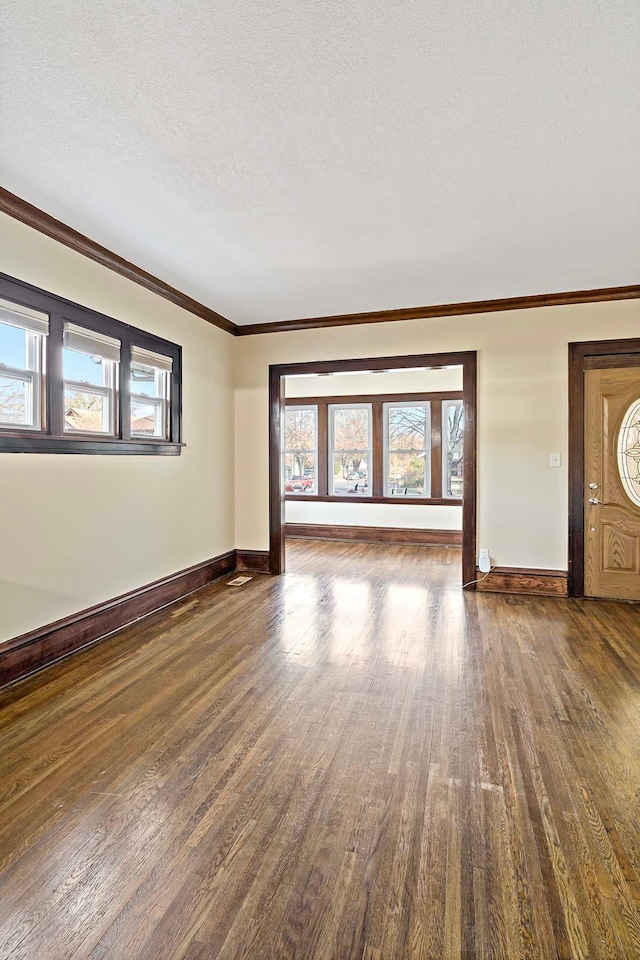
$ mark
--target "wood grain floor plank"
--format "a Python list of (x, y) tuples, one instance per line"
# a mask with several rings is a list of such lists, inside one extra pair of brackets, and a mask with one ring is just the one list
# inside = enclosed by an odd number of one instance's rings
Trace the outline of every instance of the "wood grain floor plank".
[(460, 592), (457, 548), (293, 541), (284, 578), (255, 577), (240, 590), (217, 583), (0, 694), (0, 960), (486, 960), (640, 960), (640, 607), (626, 604)]

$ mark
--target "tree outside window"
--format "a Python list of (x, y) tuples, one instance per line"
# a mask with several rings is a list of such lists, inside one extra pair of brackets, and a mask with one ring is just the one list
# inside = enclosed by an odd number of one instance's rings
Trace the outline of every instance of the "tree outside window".
[(330, 460), (332, 476), (332, 493), (336, 495), (346, 494), (369, 495), (370, 432), (371, 428), (371, 408), (368, 404), (341, 406), (330, 406), (331, 418), (332, 450)]
[(290, 407), (285, 410), (285, 437), (283, 457), (284, 488), (286, 493), (297, 493), (314, 494), (316, 490), (317, 438), (317, 407)]
[(429, 463), (428, 465), (430, 403), (421, 403), (409, 405), (386, 404), (387, 496), (424, 496), (428, 491)]

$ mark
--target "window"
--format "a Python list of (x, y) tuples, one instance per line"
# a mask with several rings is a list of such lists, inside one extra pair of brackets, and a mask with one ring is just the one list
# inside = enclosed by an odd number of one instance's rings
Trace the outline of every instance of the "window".
[(44, 350), (43, 345), (48, 332), (48, 315), (4, 299), (0, 299), (0, 429), (21, 430), (39, 430), (43, 421), (42, 411), (43, 399), (42, 382)]
[(442, 403), (443, 422), (442, 426), (443, 444), (443, 493), (444, 497), (458, 498), (462, 496), (463, 486), (463, 468), (464, 464), (463, 451), (464, 423), (464, 410), (462, 400), (448, 400)]
[(288, 406), (285, 410), (285, 423), (283, 453), (284, 488), (287, 493), (315, 494), (317, 490), (316, 476), (317, 468), (317, 406)]
[(120, 341), (69, 323), (65, 323), (63, 337), (64, 415), (64, 432), (71, 432), (103, 434), (114, 436), (116, 432), (116, 388), (120, 354)]
[(177, 455), (181, 447), (181, 348), (175, 344), (4, 275), (0, 274), (0, 452), (35, 452), (149, 454)]
[(313, 497), (326, 500), (426, 504), (461, 504), (463, 492), (463, 456), (464, 422), (462, 391), (343, 397), (309, 397), (287, 400), (285, 407), (283, 454), (283, 483), (285, 496), (290, 499)]
[(172, 370), (172, 362), (170, 357), (159, 355), (134, 346), (131, 350), (130, 381), (130, 436), (167, 439), (169, 430), (169, 401), (170, 377)]
[(634, 504), (640, 506), (640, 399), (637, 399), (627, 411), (623, 419), (618, 439), (618, 468), (625, 491)]
[(329, 405), (329, 423), (330, 427), (329, 446), (329, 489), (332, 494), (353, 494), (357, 496), (370, 496), (369, 480), (371, 461), (371, 405), (366, 403), (353, 403), (342, 405)]
[(385, 454), (385, 490), (387, 496), (399, 496), (422, 497), (429, 495), (430, 485), (430, 406), (429, 402), (414, 402), (409, 405), (398, 403), (384, 403)]

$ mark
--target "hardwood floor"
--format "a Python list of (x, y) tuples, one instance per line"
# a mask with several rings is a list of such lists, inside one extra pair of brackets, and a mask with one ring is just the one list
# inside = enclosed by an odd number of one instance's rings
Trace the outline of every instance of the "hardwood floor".
[(0, 808), (0, 957), (15, 960), (217, 960), (301, 958), (308, 960), (405, 960), (455, 958), (632, 960), (640, 955), (640, 607), (627, 604), (461, 593), (458, 549), (293, 541), (288, 549), (289, 571), (284, 578), (257, 577), (243, 588), (215, 584), (1, 695)]

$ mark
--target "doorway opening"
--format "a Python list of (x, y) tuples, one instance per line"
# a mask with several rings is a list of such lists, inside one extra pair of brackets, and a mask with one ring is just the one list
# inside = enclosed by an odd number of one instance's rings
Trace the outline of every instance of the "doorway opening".
[(640, 600), (640, 338), (569, 344), (569, 565), (568, 588), (569, 596), (630, 600)]
[[(325, 539), (373, 539), (377, 542), (462, 544), (462, 584), (476, 580), (476, 403), (477, 357), (475, 352), (448, 353), (273, 365), (270, 369), (270, 573), (284, 572), (286, 536), (314, 536), (314, 531)], [(434, 521), (427, 530), (428, 513)]]

